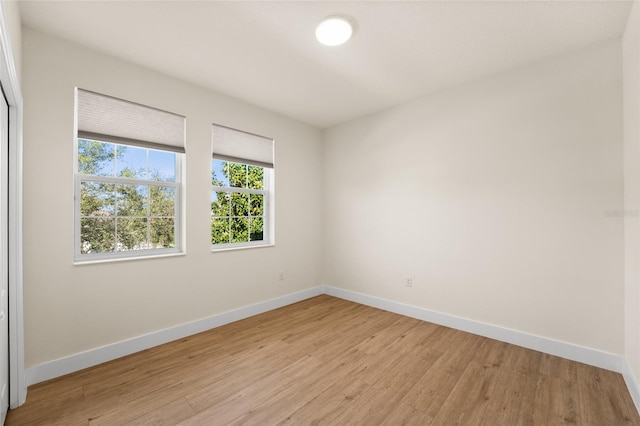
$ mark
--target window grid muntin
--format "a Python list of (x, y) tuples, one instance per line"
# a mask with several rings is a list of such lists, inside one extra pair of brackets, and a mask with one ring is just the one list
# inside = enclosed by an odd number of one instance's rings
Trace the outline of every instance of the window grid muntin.
[[(251, 233), (249, 228), (248, 230), (247, 241), (239, 242), (232, 242), (232, 234), (230, 229), (229, 234), (229, 241), (225, 243), (217, 243), (211, 242), (212, 246), (212, 250), (222, 250), (228, 248), (237, 248), (272, 244), (271, 237), (271, 215), (270, 198), (272, 191), (271, 183), (273, 170), (274, 169), (236, 162), (235, 164), (245, 165), (245, 188), (232, 186), (230, 181), (228, 186), (212, 185), (212, 193), (233, 193), (262, 195), (263, 198), (262, 215), (256, 216), (250, 215), (250, 197), (247, 203), (248, 216), (242, 216), (233, 215), (223, 216), (214, 216), (212, 208), (211, 215), (211, 227), (214, 219), (226, 219), (230, 220), (233, 218), (262, 219), (262, 240), (251, 240)], [(263, 172), (262, 179), (262, 185), (263, 189), (258, 189), (248, 188), (248, 167), (257, 167), (261, 168)], [(230, 214), (233, 203), (229, 203)], [(222, 161), (226, 163), (231, 161)]]
[[(228, 208), (228, 215), (224, 216), (215, 216), (212, 210), (211, 219), (228, 219), (230, 223), (231, 219), (241, 219), (246, 218), (248, 221), (248, 240), (245, 242), (260, 241), (266, 241), (267, 209), (268, 191), (262, 190), (245, 189), (242, 191), (236, 190), (244, 188), (214, 186), (212, 192), (219, 193), (223, 192), (226, 194), (238, 193), (239, 194), (248, 194), (249, 196), (247, 203), (247, 215), (245, 216), (230, 214), (232, 213), (233, 203), (230, 202)], [(262, 228), (263, 236), (262, 240), (251, 240), (251, 219), (262, 219)], [(251, 214), (251, 194), (255, 195), (259, 195), (263, 196), (262, 215), (255, 215)], [(228, 244), (237, 243), (232, 241), (232, 235), (230, 231)], [(226, 243), (211, 243), (215, 246)]]
[[(78, 215), (77, 231), (78, 237), (76, 254), (83, 257), (98, 254), (103, 255), (107, 253), (137, 253), (146, 251), (153, 252), (168, 250), (178, 249), (180, 244), (178, 239), (179, 201), (179, 184), (172, 182), (152, 181), (140, 179), (106, 177), (87, 175), (78, 175), (78, 193), (76, 197), (77, 201), (76, 211)], [(82, 214), (80, 209), (81, 197), (80, 189), (83, 182), (93, 183), (120, 184), (124, 185), (147, 186), (148, 190), (146, 196), (146, 215), (142, 216), (128, 215), (123, 215), (119, 214), (117, 194), (113, 214), (108, 216), (90, 215)], [(144, 219), (147, 221), (146, 230), (146, 244), (151, 244), (151, 221), (154, 219), (174, 219), (174, 247), (166, 247), (122, 250), (118, 248), (119, 237), (118, 226), (118, 219)], [(115, 233), (114, 238), (116, 246), (114, 252), (82, 253), (82, 237), (80, 225), (82, 220), (87, 218), (98, 218), (114, 220), (115, 226)], [(150, 188), (153, 187), (172, 188), (174, 192), (174, 203), (173, 216), (167, 215), (153, 215), (151, 211), (151, 193)]]
[[(74, 173), (79, 175), (90, 176), (110, 177), (143, 180), (161, 182), (179, 182), (179, 175), (181, 168), (181, 153), (153, 148), (134, 145), (127, 145), (106, 141), (82, 138), (77, 138), (74, 160)], [(107, 145), (113, 146), (113, 169), (111, 175), (95, 174), (85, 173), (79, 170), (79, 157), (80, 141), (96, 142)], [(118, 176), (118, 147), (121, 147), (145, 150), (145, 166), (146, 178), (134, 178)], [(152, 152), (159, 153), (170, 154), (174, 155), (174, 169), (172, 178), (163, 180), (151, 179), (150, 158)]]
[[(154, 180), (117, 176), (103, 176), (83, 173), (79, 169), (79, 141), (84, 138), (75, 138), (74, 161), (75, 184), (74, 195), (74, 215), (75, 219), (74, 260), (78, 262), (117, 259), (138, 258), (182, 252), (182, 206), (181, 181), (183, 160), (184, 154), (152, 148), (146, 148), (146, 169), (147, 177), (150, 178), (149, 163), (149, 155), (150, 151), (166, 152), (175, 154), (174, 171), (173, 180)], [(147, 242), (150, 242), (150, 225), (152, 219), (173, 219), (173, 247), (127, 250), (115, 250), (110, 252), (82, 253), (81, 219), (94, 217), (81, 214), (81, 192), (82, 182), (106, 183), (132, 185), (144, 185), (149, 186), (173, 188), (174, 216), (151, 215), (151, 206), (148, 199), (148, 215), (143, 217), (148, 220), (147, 231)], [(97, 140), (96, 142), (114, 145), (114, 157), (113, 174), (115, 175), (117, 170), (117, 146), (123, 146), (128, 147), (129, 145)], [(115, 231), (114, 240), (116, 240), (118, 234), (117, 225), (117, 217), (124, 218), (123, 216), (117, 216), (117, 211), (114, 211)], [(114, 199), (114, 210), (117, 209)], [(132, 144), (131, 147), (139, 148)], [(150, 197), (150, 189), (147, 196)], [(133, 218), (140, 218), (140, 215)]]

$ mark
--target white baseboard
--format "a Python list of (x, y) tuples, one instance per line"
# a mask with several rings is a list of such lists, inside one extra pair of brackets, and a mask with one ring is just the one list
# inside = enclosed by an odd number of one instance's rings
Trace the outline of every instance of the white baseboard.
[(397, 302), (331, 286), (319, 286), (293, 293), (211, 316), (206, 318), (100, 347), (76, 354), (37, 365), (26, 369), (27, 384), (28, 386), (102, 363), (156, 346), (262, 313), (319, 295), (325, 294), (422, 320), (427, 321), (554, 355), (624, 374), (623, 375), (636, 406), (640, 409), (640, 387), (635, 379), (627, 362), (622, 356), (547, 338), (519, 331)]
[(331, 286), (325, 286), (325, 293), (329, 295), (392, 312), (445, 326), (516, 345), (613, 371), (623, 373), (626, 361), (622, 356), (531, 334), (469, 319), (414, 306)]
[(622, 374), (626, 384), (634, 403), (637, 410), (640, 414), (640, 385), (635, 377), (629, 364), (627, 360), (625, 360), (623, 365), (623, 369)]
[(218, 314), (202, 319), (100, 347), (76, 354), (37, 365), (26, 369), (27, 386), (67, 374), (156, 346), (195, 334), (236, 321), (272, 310), (316, 296), (324, 294), (324, 286), (318, 286)]

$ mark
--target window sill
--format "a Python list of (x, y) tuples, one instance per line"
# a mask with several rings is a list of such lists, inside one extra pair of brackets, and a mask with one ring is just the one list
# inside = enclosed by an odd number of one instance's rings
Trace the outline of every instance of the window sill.
[(78, 266), (94, 264), (110, 263), (117, 262), (123, 262), (145, 260), (172, 257), (184, 256), (187, 254), (184, 252), (173, 253), (159, 254), (138, 256), (124, 257), (119, 257), (99, 259), (78, 260), (74, 260), (73, 265)]
[(223, 247), (212, 247), (211, 251), (212, 253), (230, 251), (261, 248), (269, 247), (273, 247), (276, 245), (273, 243), (269, 243), (267, 244), (244, 245), (226, 245)]

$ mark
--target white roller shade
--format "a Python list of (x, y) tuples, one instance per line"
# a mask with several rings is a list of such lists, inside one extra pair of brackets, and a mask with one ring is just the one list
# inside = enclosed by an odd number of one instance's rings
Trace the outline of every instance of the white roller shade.
[(185, 153), (185, 117), (151, 107), (81, 89), (77, 90), (77, 114), (78, 138), (93, 139), (122, 144), (134, 145), (143, 147), (161, 149)]
[(213, 154), (213, 158), (221, 160), (249, 164), (261, 167), (273, 168), (274, 158), (274, 143), (273, 139), (268, 138), (223, 126), (214, 124), (212, 134)]

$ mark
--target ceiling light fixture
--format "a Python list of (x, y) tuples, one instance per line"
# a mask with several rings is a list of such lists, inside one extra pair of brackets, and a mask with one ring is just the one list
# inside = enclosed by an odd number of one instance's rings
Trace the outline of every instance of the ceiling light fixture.
[(353, 28), (350, 22), (346, 19), (342, 17), (332, 16), (324, 19), (316, 28), (316, 37), (320, 43), (329, 46), (337, 46), (343, 44), (349, 40), (353, 33)]

